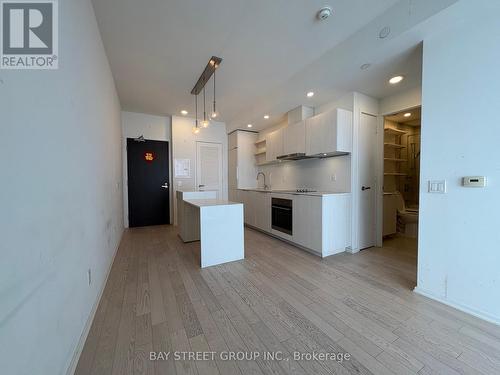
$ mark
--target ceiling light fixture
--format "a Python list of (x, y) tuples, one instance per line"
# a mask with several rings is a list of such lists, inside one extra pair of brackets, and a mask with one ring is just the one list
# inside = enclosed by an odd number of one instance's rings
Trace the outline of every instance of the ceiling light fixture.
[(188, 111), (184, 110), (181, 110), (181, 114), (185, 116), (186, 115), (188, 114)]
[(205, 90), (205, 86), (203, 89), (203, 117), (202, 126), (203, 128), (207, 128), (209, 125), (209, 120), (207, 119), (206, 110), (206, 103)]
[(192, 129), (193, 134), (197, 135), (200, 131), (200, 129), (198, 126), (198, 114), (197, 95), (195, 95), (195, 125)]
[(314, 96), (314, 92), (311, 91), (309, 92), (305, 95), (309, 98), (313, 97)]
[[(201, 128), (198, 126), (197, 103), (197, 97), (203, 89), (203, 114), (202, 127), (205, 128), (209, 126), (209, 118), (207, 118), (206, 109), (206, 101), (205, 86), (209, 81), (211, 77), (215, 72), (216, 68), (220, 66), (222, 59), (216, 56), (212, 56), (201, 75), (198, 79), (196, 83), (191, 92), (192, 95), (195, 95), (196, 117), (195, 122), (195, 127), (193, 127), (193, 133), (198, 134)], [(217, 116), (215, 104), (215, 79), (214, 81), (214, 92), (213, 111)]]
[(268, 119), (271, 117), (268, 115), (264, 115), (264, 119)]
[(405, 113), (404, 116), (405, 117), (410, 117), (411, 115), (411, 113), (407, 112), (409, 113)]
[(218, 113), (216, 109), (216, 70), (218, 66), (212, 59), (211, 62), (213, 62), (214, 69), (213, 74), (213, 107), (211, 116), (212, 118), (216, 118), (218, 117)]
[(248, 124), (247, 126), (248, 128), (252, 128), (254, 126), (252, 124)]
[(396, 84), (400, 82), (404, 79), (404, 77), (400, 75), (396, 76), (395, 76), (389, 79), (389, 83), (392, 84)]

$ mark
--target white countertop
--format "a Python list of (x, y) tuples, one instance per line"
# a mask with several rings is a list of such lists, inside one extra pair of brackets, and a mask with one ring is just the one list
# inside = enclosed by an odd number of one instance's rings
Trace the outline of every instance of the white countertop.
[(184, 202), (197, 207), (219, 206), (223, 206), (240, 204), (242, 203), (227, 201), (229, 200), (211, 199), (186, 199), (188, 200), (184, 200)]
[(297, 192), (293, 190), (279, 190), (256, 188), (248, 188), (244, 189), (239, 189), (237, 190), (249, 191), (253, 191), (267, 193), (282, 194), (301, 195), (316, 196), (339, 195), (349, 195), (352, 193), (346, 192), (337, 192), (325, 191), (303, 192)]

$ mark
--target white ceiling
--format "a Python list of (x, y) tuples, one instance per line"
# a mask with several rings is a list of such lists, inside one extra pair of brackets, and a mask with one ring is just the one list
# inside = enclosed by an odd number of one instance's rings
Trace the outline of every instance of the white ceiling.
[[(413, 126), (420, 126), (421, 124), (421, 107), (411, 109), (407, 110), (387, 116), (384, 118), (387, 120), (403, 124)], [(409, 117), (407, 117), (403, 116), (407, 113), (411, 113)]]
[[(416, 39), (399, 44), (397, 36), (454, 1), (448, 0), (420, 1), (414, 4), (414, 0), (330, 0), (326, 2), (334, 9), (334, 15), (322, 23), (315, 19), (316, 11), (326, 4), (324, 0), (140, 0), (93, 0), (94, 7), (122, 106), (126, 110), (161, 115), (178, 114), (184, 108), (194, 115), (194, 97), (189, 93), (212, 54), (224, 59), (217, 73), (217, 101), (222, 117), (230, 130), (251, 123), (258, 129), (276, 122), (288, 110), (302, 104), (317, 106), (334, 99), (348, 91), (357, 90), (376, 97), (384, 97), (420, 84), (421, 66), (421, 48)], [(404, 74), (406, 78), (398, 87), (389, 87), (386, 79), (394, 74)], [(378, 31), (385, 25), (391, 25), (391, 35), (383, 40), (378, 38)], [(367, 71), (358, 69), (363, 62), (373, 64)], [(316, 94), (312, 99), (305, 98), (305, 91), (314, 90)], [(212, 95), (209, 89), (206, 98), (211, 100)], [(263, 119), (264, 113), (272, 117), (268, 120)]]

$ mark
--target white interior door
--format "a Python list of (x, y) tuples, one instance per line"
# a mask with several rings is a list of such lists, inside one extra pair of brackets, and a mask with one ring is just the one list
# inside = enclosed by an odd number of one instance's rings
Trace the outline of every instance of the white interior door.
[(377, 122), (377, 117), (369, 114), (361, 113), (360, 119), (359, 138), (359, 160), (358, 164), (359, 168), (359, 210), (359, 229), (358, 233), (359, 239), (359, 248), (364, 249), (375, 245), (376, 237), (376, 157), (376, 146), (377, 138), (376, 134)]
[(223, 191), (223, 169), (222, 144), (220, 143), (197, 142), (197, 153), (196, 176), (196, 181), (197, 189), (201, 191), (217, 191), (217, 198), (221, 200)]

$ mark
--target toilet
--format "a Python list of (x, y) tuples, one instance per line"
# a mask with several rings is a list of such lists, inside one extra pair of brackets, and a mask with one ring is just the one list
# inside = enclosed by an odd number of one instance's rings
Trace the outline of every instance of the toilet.
[(414, 238), (418, 237), (418, 219), (419, 213), (418, 209), (412, 209), (406, 207), (404, 199), (401, 193), (397, 191), (396, 195), (397, 205), (397, 220), (398, 232), (406, 236)]

